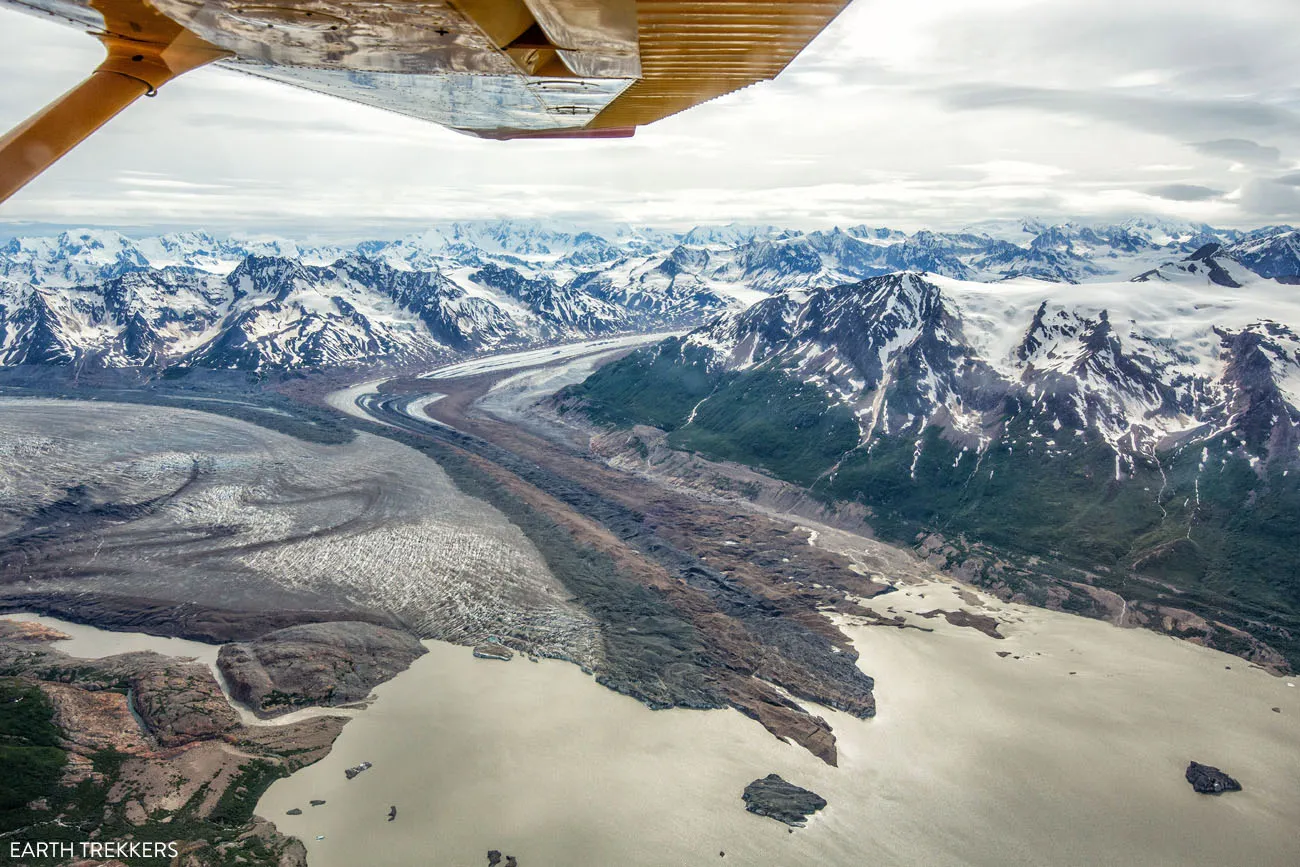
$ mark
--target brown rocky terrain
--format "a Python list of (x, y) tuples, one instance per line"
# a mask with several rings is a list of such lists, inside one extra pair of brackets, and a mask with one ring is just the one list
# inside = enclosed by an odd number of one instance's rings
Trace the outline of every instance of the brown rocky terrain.
[(131, 669), (127, 676), (134, 707), (152, 736), (164, 747), (180, 746), (198, 741), (218, 738), (239, 726), (238, 716), (229, 704), (208, 667), (200, 663), (181, 663), (165, 659), (127, 663)]
[(749, 812), (775, 819), (793, 827), (804, 827), (807, 817), (827, 806), (827, 801), (816, 793), (793, 784), (774, 773), (752, 782), (745, 788), (742, 797)]
[(920, 612), (918, 616), (929, 619), (942, 615), (948, 623), (955, 626), (976, 629), (992, 638), (1001, 639), (1005, 637), (998, 630), (998, 621), (993, 617), (974, 613), (964, 610), (949, 611), (936, 609), (928, 612)]
[(339, 706), (367, 699), (373, 687), (403, 671), (426, 650), (411, 634), (368, 623), (347, 621), (299, 625), (270, 632), (251, 641), (222, 645), (217, 663), (234, 697), (264, 717), (274, 717), (304, 706)]
[(68, 639), (68, 635), (53, 628), (35, 621), (16, 621), (0, 620), (0, 640), (11, 642), (25, 642), (38, 643)]
[[(1065, 580), (1042, 569), (1033, 557), (1021, 562), (1011, 562), (982, 545), (933, 533), (918, 536), (914, 549), (928, 564), (1003, 600), (1020, 604), (1030, 604), (1109, 621), (1119, 626), (1147, 628), (1204, 646), (1226, 650), (1278, 675), (1291, 671), (1285, 656), (1242, 629), (1184, 608), (1178, 601), (1183, 592), (1173, 586), (1135, 573), (1132, 579), (1154, 588), (1155, 600), (1125, 598), (1111, 590), (1098, 586), (1099, 576), (1076, 570), (1075, 580)], [(1037, 588), (1040, 595), (1031, 597), (1015, 586)]]
[(65, 758), (58, 787), (28, 806), (32, 824), (84, 825), (88, 809), (95, 828), (92, 838), (181, 841), (181, 852), (174, 863), (188, 867), (214, 867), (234, 862), (285, 867), (306, 867), (304, 847), (252, 813), (258, 798), (271, 781), (326, 756), (347, 718), (318, 716), (299, 723), (264, 727), (242, 725), (207, 665), (144, 652), (90, 659), (73, 658), (47, 644), (63, 635), (38, 624), (0, 621), (0, 673), (12, 684), (34, 684), (46, 698)]
[[(611, 622), (606, 627), (606, 658), (595, 674), (606, 684), (658, 706), (731, 706), (758, 721), (778, 737), (800, 744), (832, 765), (836, 762), (835, 738), (827, 722), (801, 705), (807, 700), (867, 718), (876, 711), (871, 680), (858, 670), (853, 645), (830, 620), (828, 612), (859, 612), (857, 601), (891, 589), (881, 573), (864, 570), (841, 555), (809, 544), (809, 535), (790, 520), (667, 486), (607, 465), (581, 447), (479, 414), (473, 406), (501, 373), (455, 380), (402, 379), (381, 386), (385, 399), (370, 408), (376, 418), (403, 431), (395, 437), (440, 459), (454, 454), (564, 530), (576, 544), (607, 557), (623, 579), (649, 589), (691, 632), (674, 639), (690, 663), (668, 666), (681, 680), (666, 683), (648, 669), (646, 641), (627, 664), (608, 642), (621, 630)], [(410, 397), (433, 390), (446, 395), (425, 410), (447, 428), (411, 420), (396, 409)], [(644, 625), (630, 631), (645, 635)]]

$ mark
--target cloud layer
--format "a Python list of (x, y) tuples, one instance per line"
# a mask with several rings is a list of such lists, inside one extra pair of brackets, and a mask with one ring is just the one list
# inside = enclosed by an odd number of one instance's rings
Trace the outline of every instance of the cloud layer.
[[(1300, 5), (1290, 0), (1260, 0), (1227, 6), (1202, 0), (1104, 0), (1071, 8), (1022, 0), (932, 0), (911, 5), (885, 0), (859, 0), (776, 81), (742, 91), (642, 130), (631, 141), (487, 143), (397, 116), (217, 69), (199, 70), (133, 108), (0, 209), (0, 222), (197, 226), (251, 230), (321, 229), (378, 234), (441, 219), (541, 215), (679, 224), (735, 220), (806, 225), (864, 222), (910, 228), (954, 228), (988, 218), (1021, 215), (1103, 217), (1150, 213), (1233, 226), (1300, 220), (1300, 56), (1290, 35), (1300, 31)], [(0, 128), (15, 124), (79, 80), (100, 58), (98, 45), (84, 34), (6, 10), (0, 12)]]

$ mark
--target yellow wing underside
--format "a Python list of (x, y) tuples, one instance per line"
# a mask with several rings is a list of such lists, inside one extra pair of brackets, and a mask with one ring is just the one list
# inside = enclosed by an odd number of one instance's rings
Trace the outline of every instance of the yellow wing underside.
[(501, 138), (553, 130), (615, 130), (644, 125), (777, 74), (847, 5), (848, 0), (804, 0), (784, 3), (735, 0), (415, 0), (380, 2), (357, 0), (81, 0), (0, 0), (0, 4), (128, 39), (139, 37), (130, 25), (154, 9), (230, 56), (221, 65), (477, 133)]
[(778, 74), (848, 5), (849, 0), (804, 0), (781, 3), (744, 0), (261, 0), (0, 0), (4, 6), (76, 26), (100, 38), (109, 59), (83, 84), (0, 140), (0, 202), (140, 95), (150, 95), (170, 78), (209, 63), (430, 121), (485, 138), (628, 136), (637, 128)]

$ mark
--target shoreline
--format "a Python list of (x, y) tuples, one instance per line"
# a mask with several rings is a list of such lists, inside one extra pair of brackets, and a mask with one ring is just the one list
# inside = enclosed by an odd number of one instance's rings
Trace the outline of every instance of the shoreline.
[[(375, 867), (396, 867), (433, 851), (441, 863), (477, 863), (488, 848), (508, 851), (536, 867), (697, 863), (726, 850), (726, 863), (779, 867), (792, 863), (995, 864), (1042, 865), (1050, 852), (1071, 852), (1070, 863), (1214, 864), (1283, 863), (1300, 856), (1292, 830), (1300, 817), (1300, 755), (1291, 747), (1300, 717), (1300, 691), (1264, 672), (1225, 664), (1226, 654), (1156, 635), (980, 596), (982, 605), (1003, 624), (1004, 641), (939, 619), (924, 622), (934, 632), (865, 625), (845, 615), (845, 627), (879, 684), (881, 715), (866, 721), (820, 707), (840, 738), (841, 766), (830, 768), (797, 747), (775, 741), (735, 711), (652, 710), (605, 689), (567, 664), (545, 660), (539, 665), (476, 660), (469, 649), (428, 641), (429, 655), (376, 690), (376, 704), (343, 730), (330, 756), (269, 788), (258, 809), (306, 841), (313, 867), (346, 867), (364, 854)], [(739, 796), (747, 782), (773, 772), (824, 797), (830, 804), (796, 832), (746, 812)], [(962, 605), (961, 586), (941, 581), (908, 585), (883, 600), (910, 621), (924, 611)], [(1182, 777), (1189, 758), (1219, 765), (1241, 781), (1246, 791), (1216, 800), (1195, 794)], [(282, 816), (310, 795), (328, 802), (299, 816)], [(342, 770), (365, 760), (374, 765), (350, 782)], [(391, 803), (401, 814), (391, 826), (383, 815)]]

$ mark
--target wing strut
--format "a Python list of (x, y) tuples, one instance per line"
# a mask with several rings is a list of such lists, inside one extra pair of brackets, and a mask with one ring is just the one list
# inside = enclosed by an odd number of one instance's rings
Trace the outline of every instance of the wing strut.
[[(108, 55), (91, 76), (0, 139), (0, 204), (141, 96), (153, 96), (161, 85), (188, 71), (230, 55), (214, 46), (147, 6), (142, 0), (92, 0), (91, 4), (104, 15), (107, 32), (96, 34), (105, 47)], [(116, 34), (131, 33), (130, 39)]]

